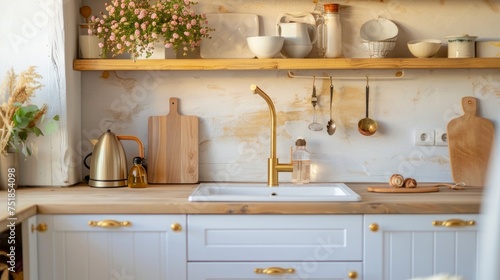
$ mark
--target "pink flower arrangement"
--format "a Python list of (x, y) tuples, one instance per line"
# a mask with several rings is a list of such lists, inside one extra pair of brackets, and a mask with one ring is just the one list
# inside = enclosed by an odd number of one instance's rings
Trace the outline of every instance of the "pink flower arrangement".
[(195, 48), (200, 45), (202, 38), (209, 38), (208, 33), (214, 29), (207, 27), (207, 23), (205, 15), (201, 14), (197, 14), (191, 10), (191, 6), (197, 3), (187, 0), (159, 0), (154, 4), (152, 6), (152, 12), (151, 16), (155, 23), (153, 27), (154, 33), (156, 35), (160, 35), (164, 38), (163, 42), (166, 48), (182, 49), (184, 55), (186, 55), (188, 51), (194, 51)]
[(189, 51), (193, 51), (201, 42), (201, 38), (209, 38), (208, 31), (214, 30), (206, 26), (206, 16), (194, 13), (190, 7), (196, 3), (186, 0), (157, 0), (152, 6), (148, 0), (112, 0), (110, 4), (106, 3), (105, 7), (107, 14), (103, 13), (98, 17), (91, 17), (92, 28), (89, 29), (89, 34), (95, 33), (103, 41), (99, 44), (104, 58), (108, 52), (114, 57), (127, 51), (134, 59), (146, 52), (146, 58), (150, 56), (154, 48), (154, 43), (162, 41), (166, 48), (172, 48), (176, 49), (182, 48), (184, 55)]

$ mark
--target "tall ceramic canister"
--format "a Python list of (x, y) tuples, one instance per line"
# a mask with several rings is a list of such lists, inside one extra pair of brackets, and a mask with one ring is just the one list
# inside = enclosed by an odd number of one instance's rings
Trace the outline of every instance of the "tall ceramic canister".
[(322, 37), (324, 49), (324, 57), (330, 58), (334, 58), (342, 56), (342, 30), (339, 12), (339, 4), (324, 4), (324, 24)]
[(465, 35), (449, 36), (445, 37), (448, 41), (448, 58), (475, 58), (475, 41), (478, 36), (470, 36), (467, 34), (463, 34)]
[(95, 30), (95, 24), (91, 23), (83, 23), (78, 26), (80, 27), (79, 42), (80, 58), (88, 59), (93, 58), (100, 58), (101, 52), (99, 45), (99, 39), (93, 31)]

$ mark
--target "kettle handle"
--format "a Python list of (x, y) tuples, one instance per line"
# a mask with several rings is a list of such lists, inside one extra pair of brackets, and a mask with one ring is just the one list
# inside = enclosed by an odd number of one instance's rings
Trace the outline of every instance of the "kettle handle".
[(125, 135), (117, 135), (116, 137), (120, 140), (132, 140), (137, 142), (139, 147), (139, 155), (141, 158), (145, 158), (144, 157), (143, 143), (142, 142), (138, 137)]
[(90, 169), (90, 167), (88, 163), (87, 164), (87, 160), (91, 155), (92, 157), (92, 153), (88, 153), (90, 154), (86, 155), (83, 161), (84, 165), (87, 169)]

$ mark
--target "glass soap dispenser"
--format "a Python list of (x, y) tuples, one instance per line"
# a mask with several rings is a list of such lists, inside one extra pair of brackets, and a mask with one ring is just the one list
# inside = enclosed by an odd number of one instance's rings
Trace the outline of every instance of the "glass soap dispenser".
[(305, 184), (310, 182), (310, 171), (311, 157), (310, 153), (306, 148), (306, 141), (303, 137), (298, 137), (295, 143), (296, 147), (292, 154), (292, 162), (293, 166), (292, 179), (292, 183), (297, 184)]
[(128, 187), (133, 188), (143, 188), (147, 187), (148, 183), (147, 182), (147, 176), (146, 171), (143, 165), (142, 164), (142, 158), (140, 157), (134, 157), (133, 162), (133, 166), (129, 172), (128, 177)]

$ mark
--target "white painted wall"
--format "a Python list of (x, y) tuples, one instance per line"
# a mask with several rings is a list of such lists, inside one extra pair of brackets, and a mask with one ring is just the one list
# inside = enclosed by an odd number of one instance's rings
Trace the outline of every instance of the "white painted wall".
[[(312, 120), (312, 107), (310, 103), (312, 80), (288, 78), (286, 71), (178, 71), (112, 72), (109, 80), (101, 79), (101, 72), (82, 72), (82, 124), (84, 141), (87, 135), (97, 136), (109, 127), (119, 134), (134, 134), (147, 143), (147, 116), (167, 114), (169, 97), (180, 97), (181, 114), (200, 116), (200, 181), (266, 181), (266, 164), (269, 148), (268, 108), (264, 101), (250, 92), (249, 85), (255, 83), (271, 96), (278, 111), (278, 155), (283, 162), (289, 160), (289, 150), (297, 136), (305, 136), (314, 161), (313, 181), (376, 182), (386, 182), (391, 173), (399, 173), (423, 182), (452, 181), (447, 147), (415, 147), (413, 141), (415, 128), (445, 129), (449, 120), (462, 114), (460, 103), (462, 97), (470, 95), (479, 98), (479, 112), (483, 117), (494, 118), (499, 107), (500, 81), (500, 70), (407, 70), (401, 80), (374, 80), (370, 82), (371, 92), (370, 116), (378, 121), (380, 129), (373, 137), (364, 137), (357, 132), (357, 123), (364, 115), (365, 80), (334, 80), (335, 87), (333, 113), (338, 129), (332, 137), (325, 132), (311, 132), (306, 128)], [(391, 57), (412, 57), (405, 44), (409, 39), (436, 38), (445, 41), (445, 36), (467, 33), (481, 37), (500, 37), (497, 27), (500, 23), (500, 1), (430, 1), (337, 1), (342, 4), (341, 14), (344, 33), (344, 54), (348, 57), (367, 57), (359, 38), (359, 28), (367, 20), (381, 16), (395, 21), (401, 30), (398, 43)], [(277, 16), (284, 12), (312, 11), (313, 6), (310, 1), (203, 1), (197, 7), (205, 12), (220, 11), (256, 13), (261, 16), (261, 34), (273, 35)], [(318, 71), (299, 71), (299, 75), (349, 76), (362, 77), (366, 75), (392, 75), (394, 71)], [(325, 126), (328, 120), (329, 81), (317, 81), (320, 119)], [(127, 149), (130, 159), (136, 154), (136, 147), (132, 144)], [(290, 179), (289, 174), (279, 175), (284, 182)], [(446, 56), (446, 46), (442, 46), (441, 55)]]
[(81, 180), (80, 161), (78, 156), (78, 165), (73, 163), (80, 138), (80, 73), (73, 71), (71, 67), (76, 51), (76, 22), (66, 21), (76, 16), (63, 18), (63, 14), (76, 13), (79, 5), (71, 0), (44, 0), (38, 1), (30, 0), (21, 2), (17, 1), (5, 1), (0, 12), (0, 34), (4, 35), (0, 43), (0, 75), (3, 80), (7, 70), (13, 68), (17, 74), (31, 65), (37, 66), (38, 73), (44, 77), (40, 82), (45, 86), (36, 92), (36, 97), (31, 101), (39, 105), (45, 103), (49, 105), (48, 117), (60, 115), (60, 130), (56, 133), (37, 138), (31, 138), (37, 144), (39, 151), (38, 157), (30, 157), (25, 160), (20, 160), (20, 176), (18, 184), (23, 185), (57, 186), (73, 184)]

